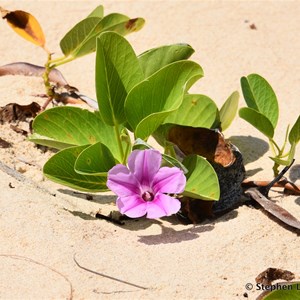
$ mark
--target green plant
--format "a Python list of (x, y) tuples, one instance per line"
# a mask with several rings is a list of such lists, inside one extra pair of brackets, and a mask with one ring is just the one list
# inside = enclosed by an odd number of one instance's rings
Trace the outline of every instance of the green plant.
[[(203, 76), (203, 70), (197, 63), (187, 60), (194, 51), (189, 45), (179, 44), (164, 46), (149, 50), (137, 56), (129, 43), (121, 35), (111, 32), (104, 32), (97, 39), (96, 62), (96, 88), (99, 111), (92, 112), (73, 107), (58, 107), (47, 110), (36, 117), (33, 123), (34, 134), (30, 137), (31, 141), (60, 149), (44, 166), (44, 174), (50, 179), (80, 190), (91, 191), (106, 191), (107, 172), (117, 163), (126, 164), (128, 155), (135, 149), (152, 149), (147, 140), (152, 135), (158, 135), (160, 144), (165, 148), (163, 159), (165, 165), (175, 166), (179, 167), (186, 172), (187, 182), (186, 189), (183, 195), (191, 195), (195, 198), (210, 200), (218, 200), (220, 195), (218, 181), (215, 171), (207, 160), (203, 157), (193, 155), (187, 156), (181, 163), (175, 153), (174, 145), (168, 142), (167, 129), (177, 124), (194, 127), (215, 128), (223, 123), (227, 128), (233, 119), (237, 108), (238, 94), (235, 93), (229, 97), (220, 112), (215, 104), (208, 96), (188, 94), (188, 90), (194, 82)], [(205, 112), (205, 117), (200, 116)]]
[[(300, 115), (290, 131), (288, 126), (287, 128), (284, 142), (281, 147), (274, 141), (274, 135), (277, 124), (279, 114), (279, 110), (277, 98), (271, 86), (264, 78), (257, 74), (251, 74), (246, 77), (241, 77), (241, 85), (245, 101), (248, 107), (241, 108), (239, 111), (239, 116), (248, 122), (262, 133), (268, 138), (274, 156), (270, 157), (274, 162), (273, 170), (275, 178), (279, 173), (279, 169), (280, 165), (287, 166), (291, 164), (295, 154), (296, 146), (300, 140)], [(289, 141), (290, 147), (288, 151), (286, 149), (287, 145), (287, 141)]]

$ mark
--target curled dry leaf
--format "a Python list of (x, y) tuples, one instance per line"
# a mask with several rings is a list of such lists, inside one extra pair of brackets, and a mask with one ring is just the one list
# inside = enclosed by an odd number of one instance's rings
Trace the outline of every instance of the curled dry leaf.
[(32, 104), (26, 105), (20, 105), (16, 103), (10, 103), (3, 107), (0, 107), (0, 124), (4, 124), (2, 123), (7, 122), (9, 123), (15, 121), (24, 121), (28, 118), (34, 118), (40, 110), (41, 108), (39, 104), (35, 102), (30, 103)]
[(4, 9), (0, 7), (0, 10), (2, 18), (7, 20), (8, 23), (15, 32), (25, 39), (43, 48), (44, 48), (45, 44), (45, 37), (42, 29), (39, 23), (36, 18), (32, 15), (26, 12), (19, 10), (13, 11), (9, 11)]
[(295, 275), (291, 272), (287, 270), (284, 270), (276, 268), (268, 268), (257, 276), (255, 279), (257, 283), (259, 283), (263, 285), (271, 285), (273, 281), (280, 279), (287, 280), (285, 281), (290, 281), (294, 279), (295, 277)]
[[(41, 77), (45, 71), (45, 68), (43, 67), (28, 63), (24, 62), (15, 62), (17, 63), (13, 63), (2, 66), (0, 66), (0, 76), (11, 75), (15, 75), (32, 76)], [(55, 83), (59, 86), (66, 87), (64, 86), (69, 86), (68, 83), (60, 71), (56, 69), (52, 69), (49, 75), (49, 80), (54, 83)]]
[(218, 131), (213, 130), (205, 128), (196, 128), (185, 126), (177, 125), (172, 127), (169, 131), (168, 136), (168, 140), (173, 143), (177, 145), (182, 152), (186, 155), (195, 154), (205, 157), (208, 161), (216, 163), (222, 165), (223, 167), (227, 167), (233, 164), (235, 160), (235, 157), (229, 143), (226, 142), (222, 134)]
[(283, 208), (279, 206), (265, 197), (257, 188), (251, 188), (247, 190), (246, 189), (245, 193), (250, 195), (252, 199), (253, 199), (257, 202), (268, 212), (286, 224), (292, 227), (300, 230), (300, 221)]

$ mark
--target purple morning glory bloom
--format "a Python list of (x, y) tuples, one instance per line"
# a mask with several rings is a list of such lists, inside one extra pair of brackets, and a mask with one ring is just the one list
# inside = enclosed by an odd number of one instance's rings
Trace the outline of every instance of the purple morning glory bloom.
[(147, 214), (147, 218), (158, 218), (176, 213), (179, 211), (181, 205), (179, 200), (164, 194), (169, 193), (175, 194), (183, 192), (186, 184), (186, 179), (182, 171), (176, 167), (161, 167), (162, 156), (159, 151), (150, 149), (148, 150), (136, 150), (131, 153), (128, 159), (128, 169), (125, 165), (119, 164), (113, 167), (108, 173), (107, 187), (118, 196), (116, 204), (121, 213), (133, 218), (141, 217)]

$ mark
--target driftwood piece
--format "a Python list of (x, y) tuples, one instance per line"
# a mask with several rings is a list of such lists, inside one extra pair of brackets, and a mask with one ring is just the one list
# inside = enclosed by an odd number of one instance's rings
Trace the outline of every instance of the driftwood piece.
[[(44, 74), (45, 70), (45, 67), (43, 67), (28, 63), (24, 62), (15, 62), (17, 63), (13, 63), (2, 66), (0, 66), (0, 76), (11, 75), (16, 75), (31, 76), (40, 77)], [(60, 71), (56, 69), (52, 69), (49, 75), (49, 80), (54, 83), (55, 83), (59, 86), (68, 86), (68, 83)]]

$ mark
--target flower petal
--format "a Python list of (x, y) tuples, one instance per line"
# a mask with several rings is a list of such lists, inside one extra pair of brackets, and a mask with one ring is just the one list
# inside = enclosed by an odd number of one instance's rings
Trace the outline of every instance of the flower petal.
[(176, 167), (162, 167), (157, 173), (154, 177), (153, 184), (153, 189), (154, 193), (160, 192), (161, 193), (179, 193), (183, 192), (186, 184), (186, 178), (183, 172), (183, 171)]
[(174, 214), (178, 212), (181, 206), (181, 204), (179, 200), (169, 196), (162, 194), (157, 194), (155, 199), (151, 202), (147, 202), (147, 218), (152, 218), (150, 219), (159, 218), (164, 216), (168, 216)]
[(121, 213), (127, 215), (128, 217), (135, 218), (144, 216), (146, 214), (147, 204), (146, 202), (141, 199), (138, 195), (134, 195), (136, 196), (120, 197), (118, 198), (116, 203), (118, 208)]
[(121, 164), (119, 164), (115, 166), (108, 172), (108, 179), (106, 184), (108, 188), (120, 197), (128, 196), (132, 195), (136, 195), (140, 194), (140, 187), (139, 183), (134, 175), (129, 171), (127, 167)]
[(152, 184), (153, 178), (160, 168), (162, 157), (159, 151), (152, 149), (145, 150), (136, 150), (131, 153), (128, 159), (128, 166), (130, 170), (135, 176), (140, 183), (143, 188), (149, 188)]

